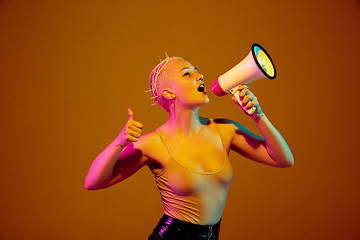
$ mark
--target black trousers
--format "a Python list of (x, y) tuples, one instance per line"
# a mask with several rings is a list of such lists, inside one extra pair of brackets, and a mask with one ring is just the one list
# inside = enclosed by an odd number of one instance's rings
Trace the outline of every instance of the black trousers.
[(154, 229), (152, 233), (147, 240), (218, 240), (219, 236), (220, 226), (220, 221), (214, 225), (199, 225), (179, 220), (166, 215), (164, 215), (159, 221), (157, 225)]

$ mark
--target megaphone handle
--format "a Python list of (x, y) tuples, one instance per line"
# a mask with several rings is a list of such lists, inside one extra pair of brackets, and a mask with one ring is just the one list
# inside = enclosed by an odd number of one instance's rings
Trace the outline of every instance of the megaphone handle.
[(237, 90), (234, 94), (234, 91), (231, 91), (232, 90), (234, 90), (232, 89), (231, 88), (230, 92), (233, 94), (238, 102), (242, 109), (248, 113), (250, 115), (254, 113), (256, 109), (256, 107), (253, 107), (247, 110), (245, 110), (242, 104), (242, 101), (240, 99), (240, 92), (238, 91)]

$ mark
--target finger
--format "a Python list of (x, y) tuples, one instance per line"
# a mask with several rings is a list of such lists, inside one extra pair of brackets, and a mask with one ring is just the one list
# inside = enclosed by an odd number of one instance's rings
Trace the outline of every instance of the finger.
[(246, 105), (245, 104), (244, 109), (248, 110), (254, 106), (254, 102), (252, 101), (248, 101)]
[(245, 95), (242, 101), (243, 106), (245, 106), (248, 102), (252, 100), (250, 95), (246, 95), (246, 97)]
[(128, 132), (129, 135), (133, 137), (138, 138), (141, 136), (141, 131), (135, 131), (131, 129), (129, 129)]
[(240, 104), (234, 95), (233, 97), (232, 95), (231, 99), (234, 103), (240, 106)]
[(134, 137), (129, 134), (126, 136), (126, 140), (130, 142), (134, 142), (138, 141), (138, 138), (136, 137)]
[(249, 91), (248, 88), (245, 87), (240, 90), (239, 88), (240, 94), (241, 98), (242, 97), (246, 96)]
[(127, 108), (128, 114), (128, 120), (133, 120), (133, 112), (131, 108)]
[(144, 128), (143, 127), (143, 124), (142, 123), (137, 121), (133, 121), (134, 126), (135, 126), (140, 129)]
[(250, 108), (252, 109), (247, 110), (248, 114), (251, 115), (256, 111), (256, 108), (254, 107)]
[(130, 129), (133, 131), (137, 132), (141, 132), (142, 130), (142, 128), (140, 128), (132, 124), (130, 123), (132, 122), (128, 123), (127, 127), (128, 131)]
[(140, 131), (143, 127), (143, 124), (137, 121), (131, 120), (128, 121), (128, 126), (130, 126), (134, 128), (134, 130), (136, 129), (140, 129)]
[(248, 88), (250, 87), (246, 84), (240, 84), (239, 86), (239, 90), (246, 88), (250, 89)]

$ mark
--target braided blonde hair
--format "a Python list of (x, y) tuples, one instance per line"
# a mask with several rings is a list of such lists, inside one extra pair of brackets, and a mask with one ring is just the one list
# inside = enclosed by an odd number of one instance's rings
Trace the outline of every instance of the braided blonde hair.
[(149, 88), (149, 92), (151, 93), (152, 97), (152, 98), (155, 102), (153, 105), (157, 104), (164, 108), (167, 111), (169, 111), (169, 107), (171, 103), (171, 102), (162, 95), (162, 91), (165, 86), (167, 86), (168, 80), (169, 80), (166, 73), (166, 66), (171, 62), (172, 62), (177, 59), (183, 59), (179, 57), (171, 57), (169, 58), (168, 56), (163, 60), (151, 71), (150, 75)]

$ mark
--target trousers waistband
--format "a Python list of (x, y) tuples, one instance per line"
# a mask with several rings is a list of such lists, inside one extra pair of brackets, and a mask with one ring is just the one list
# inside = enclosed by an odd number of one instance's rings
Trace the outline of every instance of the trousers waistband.
[(201, 225), (183, 221), (169, 216), (165, 214), (164, 215), (161, 219), (165, 224), (177, 227), (180, 231), (183, 231), (188, 233), (194, 235), (201, 237), (205, 237), (210, 240), (212, 236), (216, 234), (217, 235), (219, 234), (220, 228), (220, 224), (221, 220), (217, 223), (213, 225)]

